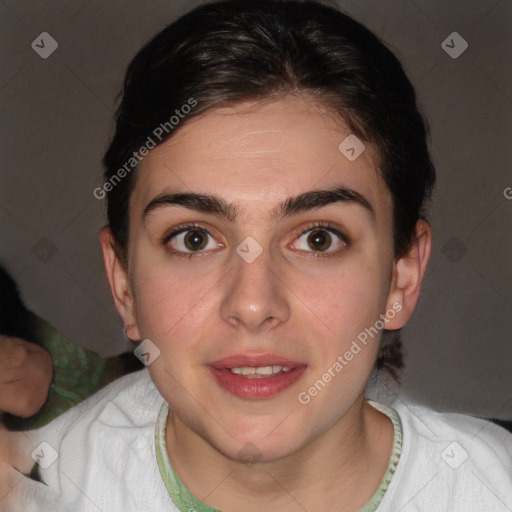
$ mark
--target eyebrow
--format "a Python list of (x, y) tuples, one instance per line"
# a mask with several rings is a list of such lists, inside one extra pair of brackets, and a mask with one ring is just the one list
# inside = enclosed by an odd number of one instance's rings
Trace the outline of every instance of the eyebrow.
[[(356, 191), (340, 186), (324, 190), (311, 190), (298, 195), (289, 197), (272, 210), (271, 216), (275, 221), (279, 221), (295, 214), (318, 209), (325, 206), (337, 203), (360, 205), (374, 217), (375, 211), (367, 199)], [(152, 212), (160, 208), (177, 206), (204, 213), (211, 214), (224, 218), (231, 222), (235, 221), (240, 211), (238, 203), (228, 203), (220, 197), (213, 195), (191, 192), (164, 193), (152, 199), (143, 211), (143, 220)]]

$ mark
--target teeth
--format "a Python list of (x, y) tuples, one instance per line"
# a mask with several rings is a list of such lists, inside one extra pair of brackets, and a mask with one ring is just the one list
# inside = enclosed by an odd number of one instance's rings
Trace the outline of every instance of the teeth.
[(251, 378), (260, 378), (260, 376), (269, 376), (274, 375), (285, 372), (290, 371), (289, 367), (277, 365), (271, 365), (273, 366), (257, 367), (246, 367), (232, 368), (231, 372), (236, 374), (245, 376)]

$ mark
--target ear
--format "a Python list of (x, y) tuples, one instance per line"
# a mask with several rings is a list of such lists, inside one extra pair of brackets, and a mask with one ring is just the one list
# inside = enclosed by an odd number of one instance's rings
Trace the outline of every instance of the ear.
[(393, 330), (402, 328), (410, 319), (416, 307), (418, 301), (422, 283), (431, 254), (432, 242), (432, 235), (430, 225), (425, 221), (421, 220), (416, 223), (416, 235), (412, 246), (410, 250), (407, 254), (395, 261), (392, 282), (388, 299), (386, 311), (393, 311), (394, 315), (389, 314), (385, 321), (386, 325), (386, 329)]
[(115, 304), (117, 310), (122, 319), (125, 326), (125, 333), (129, 339), (134, 340), (140, 339), (136, 318), (134, 301), (127, 270), (121, 261), (118, 256), (117, 245), (110, 228), (106, 227), (100, 231), (99, 237), (102, 249), (105, 268), (111, 291)]

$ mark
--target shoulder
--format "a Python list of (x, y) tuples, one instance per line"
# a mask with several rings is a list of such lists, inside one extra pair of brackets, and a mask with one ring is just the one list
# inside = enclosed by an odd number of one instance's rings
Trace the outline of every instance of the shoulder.
[(87, 471), (94, 471), (93, 467), (109, 464), (119, 457), (138, 440), (143, 440), (147, 445), (151, 445), (154, 427), (158, 413), (164, 401), (152, 381), (147, 370), (143, 369), (116, 380), (65, 413), (38, 431), (38, 439), (53, 448), (58, 455), (56, 462), (47, 468), (41, 463), (43, 480), (50, 485), (58, 480), (58, 474), (63, 472), (76, 478), (75, 482), (86, 478)]
[(46, 460), (42, 461), (40, 474), (44, 485), (27, 482), (23, 497), (26, 503), (36, 502), (48, 504), (48, 510), (57, 503), (67, 510), (89, 510), (91, 501), (102, 510), (124, 509), (135, 510), (156, 510), (170, 499), (159, 474), (156, 458), (154, 434), (157, 418), (164, 401), (152, 381), (147, 370), (143, 369), (116, 380), (38, 431), (38, 441), (44, 448)]
[(392, 506), (402, 506), (409, 500), (421, 509), (459, 511), (509, 510), (505, 507), (512, 507), (512, 434), (489, 421), (462, 414), (442, 412), (420, 405), (397, 399), (392, 406), (401, 419), (403, 442), (402, 451), (395, 475), (390, 486), (386, 502), (392, 498)]
[(485, 459), (491, 459), (507, 468), (512, 470), (512, 434), (503, 428), (489, 421), (464, 414), (438, 411), (418, 404), (398, 400), (393, 406), (400, 416), (404, 430), (409, 436), (410, 440), (418, 444), (418, 448), (445, 444), (450, 440), (464, 448), (472, 450), (474, 455), (480, 455), (474, 458), (476, 463)]
[(60, 416), (44, 427), (40, 431), (43, 436), (53, 437), (56, 441), (61, 437), (65, 437), (71, 431), (78, 426), (98, 421), (100, 417), (108, 423), (116, 423), (119, 419), (117, 412), (123, 411), (123, 416), (129, 416), (133, 424), (138, 424), (145, 418), (148, 411), (155, 407), (156, 402), (162, 402), (162, 398), (156, 389), (147, 370), (145, 369), (124, 376), (112, 382)]

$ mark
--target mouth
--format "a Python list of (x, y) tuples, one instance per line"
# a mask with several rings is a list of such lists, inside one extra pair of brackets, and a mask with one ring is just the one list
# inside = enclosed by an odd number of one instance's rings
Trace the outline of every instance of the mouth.
[(237, 375), (250, 379), (260, 379), (271, 378), (288, 372), (295, 369), (286, 366), (276, 365), (268, 365), (270, 366), (250, 367), (239, 367), (231, 368), (228, 370)]
[(213, 375), (218, 385), (226, 391), (241, 398), (252, 399), (264, 399), (273, 397), (291, 386), (301, 378), (307, 367), (304, 363), (289, 360), (273, 355), (266, 355), (257, 357), (235, 356), (224, 358), (208, 365), (208, 369)]

